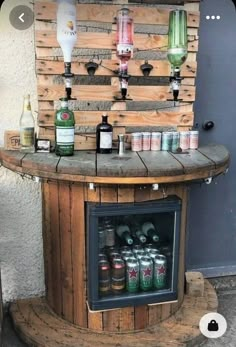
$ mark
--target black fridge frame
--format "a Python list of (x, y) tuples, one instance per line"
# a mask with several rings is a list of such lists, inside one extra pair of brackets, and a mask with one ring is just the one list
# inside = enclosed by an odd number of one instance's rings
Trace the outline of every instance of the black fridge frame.
[[(177, 301), (178, 291), (179, 252), (179, 248), (181, 224), (181, 217), (182, 203), (181, 199), (176, 196), (172, 196), (164, 199), (133, 203), (98, 203), (86, 202), (86, 211), (87, 219), (86, 223), (87, 245), (87, 267), (88, 289), (88, 305), (90, 310), (94, 311), (99, 310), (103, 310), (148, 304), (160, 303), (170, 301)], [(133, 293), (123, 293), (119, 295), (104, 297), (99, 297), (98, 284), (98, 255), (99, 251), (98, 240), (98, 217), (109, 216), (130, 215), (140, 213), (144, 214), (157, 213), (161, 213), (162, 212), (175, 212), (174, 238), (173, 251), (173, 259), (174, 259), (172, 271), (172, 289), (169, 291), (165, 290), (159, 291), (153, 291), (131, 294)]]

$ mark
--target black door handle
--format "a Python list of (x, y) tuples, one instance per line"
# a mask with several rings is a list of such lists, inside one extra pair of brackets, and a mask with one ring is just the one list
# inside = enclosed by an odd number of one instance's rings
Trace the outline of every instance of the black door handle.
[(202, 128), (207, 131), (211, 130), (215, 125), (215, 123), (213, 121), (209, 120), (205, 121), (204, 121), (202, 125)]

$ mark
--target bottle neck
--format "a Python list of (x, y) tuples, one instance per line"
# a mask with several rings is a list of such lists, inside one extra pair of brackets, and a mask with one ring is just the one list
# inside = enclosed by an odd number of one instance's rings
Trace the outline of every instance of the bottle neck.
[(24, 99), (24, 109), (23, 107), (24, 111), (31, 111), (31, 107), (30, 100), (28, 97)]
[(108, 116), (102, 116), (102, 123), (103, 123), (107, 124), (108, 120), (107, 122)]
[(68, 101), (61, 101), (61, 109), (68, 109)]

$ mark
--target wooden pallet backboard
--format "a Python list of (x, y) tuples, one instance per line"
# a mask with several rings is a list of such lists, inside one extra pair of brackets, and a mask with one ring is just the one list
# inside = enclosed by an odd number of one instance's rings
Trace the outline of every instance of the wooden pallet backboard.
[[(105, 111), (109, 116), (109, 121), (114, 127), (114, 141), (119, 133), (127, 133), (127, 141), (130, 141), (130, 132), (136, 129), (150, 129), (157, 130), (174, 129), (183, 130), (191, 128), (194, 123), (193, 105), (195, 98), (195, 81), (197, 69), (196, 56), (198, 49), (199, 1), (182, 1), (178, 0), (154, 1), (95, 1), (91, 4), (78, 1), (77, 10), (78, 39), (73, 51), (72, 62), (72, 72), (76, 75), (71, 95), (78, 100), (70, 102), (70, 107), (75, 111), (76, 126), (75, 149), (95, 149), (95, 127), (101, 121), (101, 116)], [(62, 52), (56, 38), (56, 17), (57, 5), (55, 1), (35, 1), (35, 17), (36, 69), (38, 85), (39, 112), (38, 117), (39, 137), (54, 140), (54, 114), (57, 107), (59, 98), (64, 95), (64, 82), (61, 76), (64, 69)], [(173, 102), (168, 100), (173, 98), (169, 86), (170, 65), (167, 59), (168, 24), (169, 12), (175, 7), (186, 9), (188, 13), (188, 58), (181, 70), (181, 75), (184, 79), (181, 85), (180, 94), (181, 102), (175, 108)], [(132, 10), (135, 25), (134, 46), (134, 57), (129, 62), (129, 73), (132, 77), (129, 84), (128, 95), (132, 101), (118, 102), (114, 99), (119, 95), (119, 82), (116, 72), (120, 64), (116, 58), (115, 29), (114, 18), (121, 4), (127, 3)], [(85, 64), (92, 59), (99, 65), (94, 78), (88, 76)], [(149, 77), (144, 77), (140, 67), (146, 60), (154, 66)]]

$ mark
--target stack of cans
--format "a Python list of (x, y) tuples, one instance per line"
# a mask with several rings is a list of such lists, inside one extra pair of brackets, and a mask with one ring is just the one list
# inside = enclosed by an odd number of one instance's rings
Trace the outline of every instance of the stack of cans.
[(171, 131), (163, 132), (147, 132), (131, 133), (131, 147), (132, 151), (137, 151), (135, 152), (144, 151), (150, 151), (148, 150), (157, 151), (161, 150), (164, 151), (169, 151), (176, 152), (181, 147), (182, 151), (190, 149), (197, 149), (199, 140), (199, 132), (195, 130), (193, 131), (187, 131), (175, 132)]

